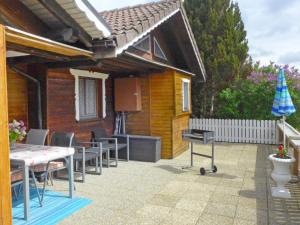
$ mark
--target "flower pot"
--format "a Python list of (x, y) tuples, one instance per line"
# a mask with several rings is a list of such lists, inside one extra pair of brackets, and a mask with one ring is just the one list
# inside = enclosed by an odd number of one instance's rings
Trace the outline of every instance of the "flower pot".
[(295, 162), (295, 158), (292, 157), (288, 159), (284, 159), (275, 157), (277, 155), (275, 154), (271, 154), (273, 155), (269, 155), (269, 158), (273, 163), (274, 168), (271, 174), (272, 179), (276, 182), (277, 187), (272, 187), (272, 196), (274, 197), (287, 198), (291, 198), (290, 192), (289, 191), (285, 186), (290, 180), (291, 178), (290, 167), (293, 162)]

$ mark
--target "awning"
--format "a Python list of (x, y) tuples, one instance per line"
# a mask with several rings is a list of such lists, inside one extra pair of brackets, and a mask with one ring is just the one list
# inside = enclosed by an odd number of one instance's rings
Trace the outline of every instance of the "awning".
[(75, 47), (58, 42), (54, 41), (50, 39), (35, 35), (32, 34), (18, 29), (7, 26), (5, 26), (5, 30), (6, 40), (8, 47), (8, 49), (10, 45), (15, 46), (21, 46), (26, 47), (25, 50), (26, 53), (26, 48), (28, 48), (28, 53), (32, 53), (33, 52), (29, 49), (35, 49), (50, 53), (52, 53), (64, 56), (73, 57), (83, 57), (92, 58), (93, 56), (93, 52)]

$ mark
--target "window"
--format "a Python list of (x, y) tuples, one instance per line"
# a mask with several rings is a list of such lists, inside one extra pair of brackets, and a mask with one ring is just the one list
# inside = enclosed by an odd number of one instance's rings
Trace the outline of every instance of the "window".
[[(76, 121), (80, 121), (82, 119), (87, 119), (96, 118), (101, 115), (104, 119), (106, 116), (106, 90), (105, 83), (109, 76), (110, 75), (97, 72), (93, 72), (84, 70), (70, 69), (70, 73), (74, 76), (75, 80), (75, 117)], [(100, 101), (101, 100), (102, 105), (99, 105)], [(102, 114), (100, 111), (102, 108)]]
[(148, 35), (146, 36), (140, 40), (135, 44), (133, 46), (138, 49), (145, 52), (151, 52), (151, 48), (150, 35)]
[(167, 60), (167, 58), (164, 53), (157, 40), (156, 39), (155, 37), (154, 39), (154, 55), (157, 57), (162, 59)]
[(95, 79), (88, 79), (80, 78), (79, 81), (79, 110), (80, 120), (85, 119), (93, 119), (98, 117), (97, 106), (97, 83)]
[(183, 106), (183, 112), (189, 112), (190, 110), (190, 80), (186, 79), (183, 79), (182, 82), (182, 90)]

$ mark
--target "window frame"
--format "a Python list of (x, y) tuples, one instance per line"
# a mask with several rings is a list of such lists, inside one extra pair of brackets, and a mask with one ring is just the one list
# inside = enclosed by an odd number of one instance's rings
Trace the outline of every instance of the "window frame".
[[(131, 46), (135, 47), (134, 48), (147, 53), (151, 53), (152, 52), (151, 41), (151, 37), (149, 33), (148, 35), (147, 35), (144, 37), (143, 37)], [(149, 50), (147, 50), (137, 46), (138, 45), (146, 40), (147, 38), (148, 40), (148, 42)]]
[[(168, 61), (168, 60), (165, 54), (158, 41), (154, 36), (153, 38), (153, 55), (158, 58), (162, 59), (166, 61)], [(156, 46), (158, 47), (161, 52), (163, 56), (158, 55), (156, 51)]]
[[(74, 76), (75, 80), (75, 120), (79, 122), (85, 120), (80, 120), (79, 97), (79, 78), (93, 78), (97, 80), (102, 80), (102, 118), (106, 118), (106, 80), (108, 79), (109, 75), (110, 74), (107, 74), (96, 72), (87, 71), (87, 70), (70, 69), (70, 73)], [(99, 91), (98, 92), (98, 96), (97, 94), (98, 100), (98, 106), (99, 104)], [(100, 114), (99, 111), (99, 106), (98, 107), (98, 119)], [(98, 86), (98, 91), (99, 89), (99, 87)]]
[[(184, 79), (186, 78), (182, 79), (182, 111), (185, 112), (190, 112), (191, 108), (191, 102), (190, 89), (191, 91), (190, 85), (191, 81), (188, 79)], [(186, 96), (185, 91), (185, 85), (187, 85), (187, 92), (188, 92)], [(186, 99), (187, 101), (187, 108), (186, 105)], [(187, 100), (186, 98), (187, 96)]]
[[(79, 119), (80, 121), (87, 120), (91, 120), (99, 118), (99, 82), (97, 82), (97, 80), (93, 78), (79, 77), (79, 115)], [(85, 101), (83, 102), (84, 106), (84, 109), (86, 112), (87, 108), (87, 99), (86, 94), (87, 84), (86, 80), (94, 81), (95, 89), (93, 94), (96, 96), (94, 96), (95, 100), (94, 102), (95, 106), (95, 114), (91, 115), (90, 116), (85, 113), (85, 115), (82, 115), (81, 102), (81, 101)], [(81, 100), (80, 95), (81, 97), (80, 88), (80, 81), (83, 81), (84, 83), (84, 92), (83, 94), (85, 99)]]

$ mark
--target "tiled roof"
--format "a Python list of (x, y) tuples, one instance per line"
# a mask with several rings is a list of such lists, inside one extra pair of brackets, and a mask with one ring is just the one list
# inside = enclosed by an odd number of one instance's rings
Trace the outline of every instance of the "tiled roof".
[(110, 27), (112, 31), (111, 33), (117, 40), (118, 47), (120, 47), (131, 41), (142, 33), (161, 21), (169, 15), (181, 7), (181, 0), (164, 0), (162, 1), (149, 3), (147, 4), (142, 4), (130, 7), (123, 8), (100, 12), (100, 14), (102, 17)]

